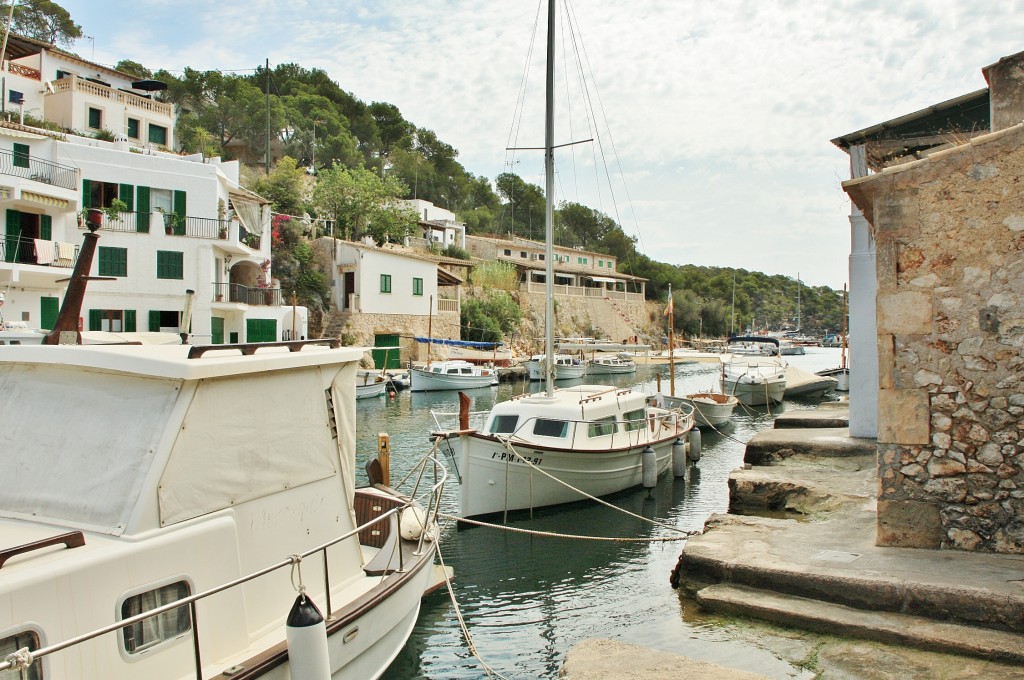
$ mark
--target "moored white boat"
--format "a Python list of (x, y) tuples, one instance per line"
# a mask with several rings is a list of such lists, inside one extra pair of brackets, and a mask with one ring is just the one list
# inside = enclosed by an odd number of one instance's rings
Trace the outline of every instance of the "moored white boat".
[(716, 428), (725, 424), (730, 421), (736, 406), (740, 403), (736, 396), (712, 392), (699, 392), (680, 397), (664, 397), (667, 405), (673, 406), (677, 403), (687, 404), (693, 408), (694, 419), (697, 426)]
[(639, 485), (643, 476), (643, 451), (649, 447), (653, 450), (658, 475), (666, 471), (673, 458), (673, 445), (688, 446), (688, 436), (694, 425), (691, 412), (650, 405), (646, 396), (633, 390), (602, 385), (581, 385), (554, 390), (553, 394), (524, 395), (495, 405), (486, 416), (481, 429), (457, 430), (454, 425), (454, 414), (433, 413), (440, 432), (452, 445), (461, 475), (460, 516), (467, 517), (560, 504), (612, 493)]
[(786, 379), (785, 398), (815, 398), (823, 396), (825, 393), (836, 389), (839, 381), (836, 377), (812, 373), (789, 364), (785, 371)]
[[(586, 364), (570, 355), (562, 354), (554, 354), (554, 380), (569, 380), (583, 377), (586, 373)], [(523, 362), (523, 366), (527, 369), (530, 381), (543, 380), (546, 357), (542, 355), (533, 355), (530, 360)]]
[(722, 356), (722, 393), (734, 396), (743, 404), (749, 406), (777, 404), (784, 399), (786, 387), (786, 362), (777, 356), (778, 340), (769, 337), (753, 336), (729, 338), (730, 347), (740, 347), (743, 353), (731, 353)]
[(636, 363), (630, 359), (625, 359), (613, 355), (609, 356), (594, 357), (585, 362), (586, 375), (603, 375), (626, 374), (634, 373), (638, 370)]
[[(0, 444), (20, 483), (0, 489), (0, 628), (3, 646), (28, 647), (34, 658), (28, 677), (179, 680), (198, 677), (283, 678), (300, 653), (285, 646), (285, 623), (299, 584), (325, 614), (330, 677), (378, 677), (402, 648), (417, 618), (422, 594), (434, 584), (435, 525), (422, 509), (410, 510), (412, 500), (383, 484), (356, 489), (354, 380), (363, 348), (339, 348), (311, 342), (226, 346), (25, 346), (0, 348), (0, 384), (6, 396), (0, 415)], [(436, 496), (441, 486), (419, 489)], [(437, 505), (423, 498), (428, 513)]]
[(434, 361), (422, 368), (410, 368), (410, 391), (436, 391), (470, 389), (490, 386), (498, 382), (497, 370), (489, 367), (477, 365), (462, 360)]
[(385, 392), (388, 385), (387, 380), (379, 375), (371, 377), (357, 377), (355, 385), (355, 394), (357, 399), (363, 399), (379, 397)]

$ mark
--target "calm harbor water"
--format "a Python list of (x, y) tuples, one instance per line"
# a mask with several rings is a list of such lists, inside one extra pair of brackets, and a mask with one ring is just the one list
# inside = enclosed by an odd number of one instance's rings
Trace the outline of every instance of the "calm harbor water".
[[(719, 625), (702, 620), (694, 605), (669, 586), (668, 578), (682, 548), (682, 542), (616, 543), (533, 536), (481, 527), (458, 530), (451, 524), (442, 529), (440, 548), (446, 564), (456, 570), (453, 591), (481, 658), (504, 678), (555, 678), (569, 648), (582, 640), (599, 637), (639, 644), (781, 678), (812, 677), (751, 642), (732, 639)], [(615, 505), (646, 518), (686, 530), (699, 530), (712, 513), (728, 511), (728, 473), (743, 463), (743, 444), (750, 436), (771, 425), (774, 417), (785, 410), (814, 408), (817, 402), (788, 401), (771, 409), (739, 407), (723, 435), (703, 432), (703, 455), (685, 481), (664, 474), (654, 490), (635, 489), (607, 498)], [(404, 393), (395, 397), (357, 401), (358, 470), (365, 484), (361, 466), (375, 453), (378, 431), (390, 434), (392, 477), (398, 480), (431, 446), (427, 435), (433, 426), (430, 410), (457, 411), (457, 393)], [(417, 678), (483, 678), (487, 673), (468, 649), (447, 591), (443, 588), (424, 600), (419, 619), (406, 647), (383, 677), (393, 680)], [(535, 511), (510, 519), (509, 525), (533, 530), (604, 537), (662, 537), (675, 533), (589, 501)], [(676, 366), (676, 394), (716, 388), (719, 370), (715, 363)], [(658, 373), (667, 392), (668, 367), (640, 366), (636, 375), (587, 378), (587, 382), (627, 385), (653, 394)], [(537, 391), (540, 384), (519, 382), (469, 391), (473, 410), (483, 410), (524, 390)], [(785, 357), (793, 364), (812, 371), (839, 366), (839, 349), (807, 348), (807, 355)], [(456, 511), (459, 487), (452, 473), (445, 491), (443, 511)]]

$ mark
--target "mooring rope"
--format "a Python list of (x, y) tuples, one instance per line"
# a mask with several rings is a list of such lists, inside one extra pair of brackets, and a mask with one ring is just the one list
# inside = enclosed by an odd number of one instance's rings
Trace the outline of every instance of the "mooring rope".
[(450, 577), (440, 550), (440, 543), (438, 542), (436, 546), (436, 552), (444, 577), (446, 587), (451, 601), (461, 630), (469, 650), (481, 665), (487, 674), (487, 678), (494, 677), (504, 680), (509, 680), (489, 666), (482, 658), (473, 640), (472, 636), (464, 619), (453, 589)]
[[(606, 542), (639, 543), (652, 543), (671, 542), (687, 540), (691, 536), (703, 534), (703, 530), (684, 530), (657, 523), (658, 526), (671, 529), (682, 534), (677, 536), (637, 538), (633, 537), (606, 537), (568, 534), (556, 532), (525, 529), (511, 526), (491, 523), (460, 517), (445, 513), (438, 513), (441, 518), (478, 526), (543, 537)], [(620, 508), (615, 508), (635, 517), (637, 516)]]

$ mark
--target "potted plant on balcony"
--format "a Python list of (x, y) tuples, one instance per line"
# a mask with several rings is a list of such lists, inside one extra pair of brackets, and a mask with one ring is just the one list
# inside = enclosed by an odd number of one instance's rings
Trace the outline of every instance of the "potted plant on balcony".
[(108, 224), (120, 219), (121, 214), (128, 211), (128, 203), (116, 198), (112, 200), (110, 205), (102, 209), (106, 217)]
[(225, 225), (221, 224), (218, 231), (218, 235), (221, 240), (227, 239), (227, 228)]

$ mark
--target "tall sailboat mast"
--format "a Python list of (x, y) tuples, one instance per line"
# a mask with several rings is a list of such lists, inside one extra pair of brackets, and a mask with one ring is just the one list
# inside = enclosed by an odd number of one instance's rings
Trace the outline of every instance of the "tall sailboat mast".
[(553, 325), (554, 319), (553, 280), (554, 276), (553, 259), (553, 217), (554, 183), (554, 68), (555, 0), (548, 0), (548, 17), (546, 71), (545, 138), (545, 233), (546, 241), (545, 258), (546, 262), (545, 365), (546, 393), (548, 397), (554, 397), (554, 336)]

